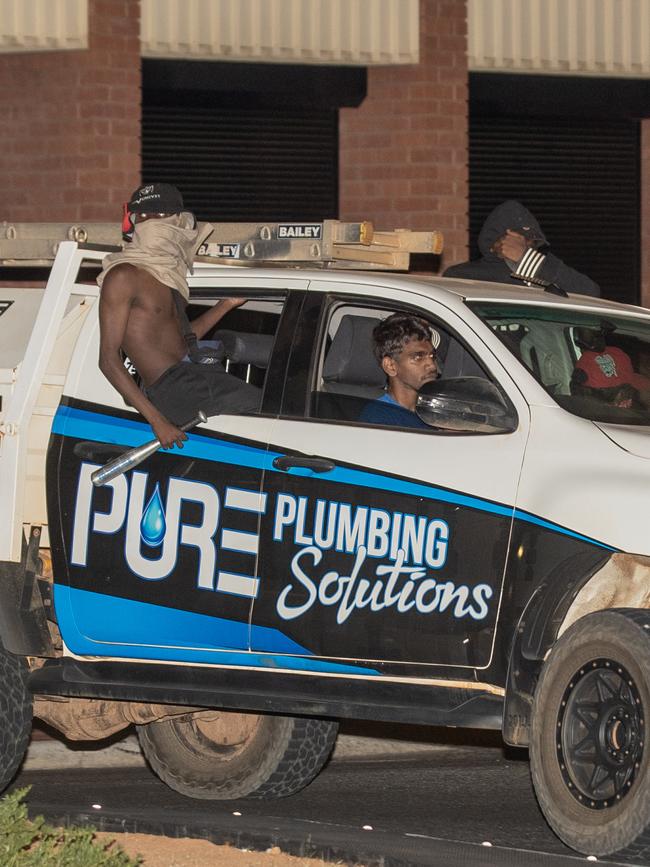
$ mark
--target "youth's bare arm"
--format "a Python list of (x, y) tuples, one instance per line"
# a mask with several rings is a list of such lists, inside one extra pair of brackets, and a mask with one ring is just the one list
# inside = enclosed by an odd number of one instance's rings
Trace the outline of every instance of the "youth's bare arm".
[(199, 340), (214, 327), (229, 311), (243, 304), (246, 299), (242, 298), (226, 298), (217, 302), (204, 313), (193, 319), (190, 323), (192, 330)]
[(135, 294), (135, 278), (129, 266), (116, 266), (105, 277), (100, 294), (99, 309), (100, 333), (99, 367), (102, 372), (127, 403), (135, 408), (150, 424), (155, 435), (160, 441), (163, 448), (170, 448), (175, 444), (182, 448), (182, 442), (187, 439), (186, 434), (170, 422), (149, 400), (139, 388), (124, 366), (120, 351), (125, 335), (128, 321)]

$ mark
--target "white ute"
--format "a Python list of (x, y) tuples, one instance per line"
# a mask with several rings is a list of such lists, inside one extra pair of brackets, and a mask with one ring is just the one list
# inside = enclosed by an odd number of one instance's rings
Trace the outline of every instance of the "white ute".
[[(650, 843), (650, 750), (644, 735), (650, 704), (650, 314), (644, 309), (539, 289), (389, 273), (407, 267), (410, 252), (441, 252), (437, 233), (374, 232), (370, 224), (317, 223), (219, 227), (190, 278), (190, 316), (224, 296), (245, 297), (209, 337), (222, 348), (228, 371), (261, 387), (261, 404), (256, 414), (215, 416), (191, 430), (183, 450), (158, 451), (98, 487), (92, 476), (110, 460), (151, 440), (151, 429), (112, 389), (98, 369), (97, 273), (108, 247), (119, 240), (111, 227), (6, 226), (0, 252), (2, 266), (48, 266), (47, 288), (0, 287), (0, 723), (4, 730), (0, 783), (6, 787), (23, 758), (33, 713), (74, 739), (102, 738), (134, 722), (152, 770), (176, 790), (196, 798), (281, 797), (310, 783), (330, 755), (340, 717), (500, 729), (507, 744), (529, 748), (534, 788), (547, 821), (562, 840), (582, 853), (641, 857)], [(437, 333), (439, 378), (421, 389), (416, 427), (363, 421), (386, 382), (372, 351), (372, 329), (390, 313), (401, 311), (423, 317)]]

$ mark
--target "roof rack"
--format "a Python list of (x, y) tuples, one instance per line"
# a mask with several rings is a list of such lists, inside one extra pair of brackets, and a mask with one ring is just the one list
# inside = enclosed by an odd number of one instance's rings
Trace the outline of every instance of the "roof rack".
[[(351, 222), (326, 220), (319, 222), (214, 223), (214, 231), (207, 242), (199, 249), (196, 261), (238, 266), (278, 264), (327, 268), (351, 268), (405, 271), (409, 269), (411, 253), (440, 255), (443, 248), (443, 237), (440, 231), (413, 231), (406, 229), (376, 231), (371, 221)], [(77, 224), (63, 223), (10, 223), (6, 221), (0, 224), (0, 266), (10, 267), (51, 265), (61, 241), (75, 241), (82, 247), (115, 251), (122, 248), (121, 227), (113, 223), (86, 222)]]

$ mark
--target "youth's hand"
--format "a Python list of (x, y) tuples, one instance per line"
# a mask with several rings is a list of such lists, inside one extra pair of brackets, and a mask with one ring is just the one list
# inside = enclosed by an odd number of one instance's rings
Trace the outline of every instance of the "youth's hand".
[(157, 421), (151, 425), (156, 438), (160, 441), (162, 449), (169, 449), (176, 445), (181, 449), (183, 446), (183, 442), (187, 440), (187, 435), (179, 428), (164, 418), (159, 421)]
[(221, 299), (211, 307), (195, 319), (192, 320), (191, 327), (196, 336), (200, 341), (229, 311), (244, 304), (246, 300), (246, 298), (232, 297)]
[(509, 229), (505, 233), (493, 246), (493, 251), (500, 257), (518, 263), (528, 248), (528, 243), (525, 237), (519, 233)]

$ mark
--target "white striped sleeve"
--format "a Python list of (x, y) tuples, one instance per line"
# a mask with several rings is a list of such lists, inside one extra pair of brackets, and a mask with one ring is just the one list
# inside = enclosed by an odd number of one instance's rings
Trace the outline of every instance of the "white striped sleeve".
[(529, 248), (524, 254), (518, 264), (513, 276), (524, 281), (528, 279), (534, 278), (545, 259), (545, 255), (539, 252), (533, 248)]

